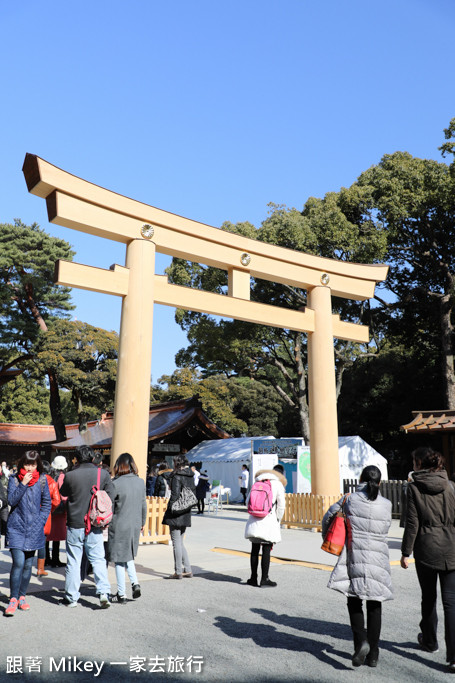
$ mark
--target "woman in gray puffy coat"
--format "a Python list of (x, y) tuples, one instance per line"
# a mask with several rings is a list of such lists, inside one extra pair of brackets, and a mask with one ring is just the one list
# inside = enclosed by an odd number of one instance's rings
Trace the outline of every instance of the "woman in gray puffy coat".
[[(346, 595), (354, 643), (353, 666), (359, 666), (365, 662), (372, 667), (377, 667), (381, 626), (382, 602), (393, 598), (387, 536), (391, 523), (392, 503), (379, 493), (381, 473), (377, 466), (366, 466), (360, 475), (360, 483), (355, 493), (341, 499), (329, 508), (323, 519), (322, 526), (323, 536), (327, 531), (332, 517), (339, 511), (343, 503), (346, 515), (347, 541), (329, 580), (328, 587), (339, 591)], [(365, 630), (365, 625), (362, 600), (366, 600), (367, 626)]]
[(134, 559), (138, 551), (139, 537), (146, 521), (147, 509), (144, 480), (138, 477), (138, 471), (133, 457), (128, 453), (123, 453), (118, 457), (113, 470), (114, 477), (113, 482), (115, 493), (113, 504), (113, 517), (108, 529), (108, 548), (107, 553), (108, 559), (114, 562), (117, 582), (117, 595), (114, 600), (122, 605), (127, 602), (126, 594), (125, 575), (125, 569), (132, 585), (132, 596), (134, 600), (141, 596), (141, 590), (136, 573)]

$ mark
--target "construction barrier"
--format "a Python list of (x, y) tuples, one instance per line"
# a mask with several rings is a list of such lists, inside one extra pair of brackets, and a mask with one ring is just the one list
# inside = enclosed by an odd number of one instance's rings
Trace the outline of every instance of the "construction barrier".
[(299, 528), (313, 528), (320, 531), (322, 527), (322, 519), (325, 513), (331, 505), (339, 500), (342, 494), (335, 496), (329, 496), (310, 494), (294, 493), (292, 494), (286, 494), (286, 503), (285, 512), (281, 524), (288, 528), (294, 527)]
[(147, 497), (147, 516), (144, 528), (144, 533), (140, 535), (139, 544), (156, 543), (170, 543), (170, 531), (168, 525), (163, 525), (161, 521), (168, 504), (168, 499), (161, 497)]

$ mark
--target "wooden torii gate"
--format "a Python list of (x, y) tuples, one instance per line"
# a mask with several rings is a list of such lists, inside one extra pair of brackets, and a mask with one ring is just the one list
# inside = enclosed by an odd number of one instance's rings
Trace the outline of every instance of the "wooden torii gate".
[[(118, 371), (115, 398), (113, 440), (111, 454), (112, 465), (121, 453), (130, 452), (137, 462), (141, 477), (146, 475), (152, 346), (153, 303), (157, 303), (277, 327), (308, 333), (308, 369), (311, 451), (311, 477), (313, 494), (339, 495), (339, 469), (334, 350), (333, 337), (363, 343), (369, 342), (368, 327), (342, 321), (332, 313), (331, 295), (362, 301), (373, 296), (376, 283), (385, 279), (388, 267), (384, 265), (364, 265), (323, 258), (249, 239), (150, 206), (97, 186), (60, 169), (34, 155), (26, 154), (23, 169), (28, 189), (31, 193), (46, 199), (49, 222), (126, 244), (126, 266), (115, 265), (109, 270), (58, 260), (55, 278), (57, 284), (121, 296), (122, 302)], [(155, 275), (155, 251), (228, 271), (228, 295), (221, 295), (170, 284), (165, 276)], [(308, 293), (308, 307), (302, 312), (250, 301), (250, 276), (306, 289)]]

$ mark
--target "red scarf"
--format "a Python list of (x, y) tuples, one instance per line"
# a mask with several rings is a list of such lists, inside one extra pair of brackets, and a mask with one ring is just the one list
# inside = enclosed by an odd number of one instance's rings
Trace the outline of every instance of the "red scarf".
[[(32, 476), (28, 484), (29, 487), (34, 485), (38, 480), (40, 475), (37, 469), (35, 469), (32, 474)], [(18, 477), (21, 482), (23, 478), (27, 472), (24, 467), (19, 472)]]

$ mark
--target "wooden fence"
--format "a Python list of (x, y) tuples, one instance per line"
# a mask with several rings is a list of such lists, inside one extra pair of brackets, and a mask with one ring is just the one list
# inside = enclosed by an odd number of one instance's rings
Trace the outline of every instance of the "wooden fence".
[(317, 530), (321, 530), (322, 519), (325, 513), (333, 503), (339, 500), (340, 496), (328, 496), (297, 493), (292, 494), (286, 494), (286, 501), (285, 512), (281, 523), (288, 528), (292, 527), (299, 528), (313, 528)]
[(160, 497), (147, 497), (147, 516), (143, 534), (140, 535), (139, 542), (141, 544), (154, 543), (170, 543), (170, 531), (168, 526), (161, 523), (165, 511), (168, 503), (168, 499)]
[[(392, 518), (400, 518), (402, 512), (403, 500), (403, 484), (406, 483), (402, 480), (389, 480), (380, 482), (380, 489), (381, 495), (389, 499), (392, 503)], [(343, 493), (354, 492), (359, 482), (357, 479), (343, 479), (344, 489)]]

